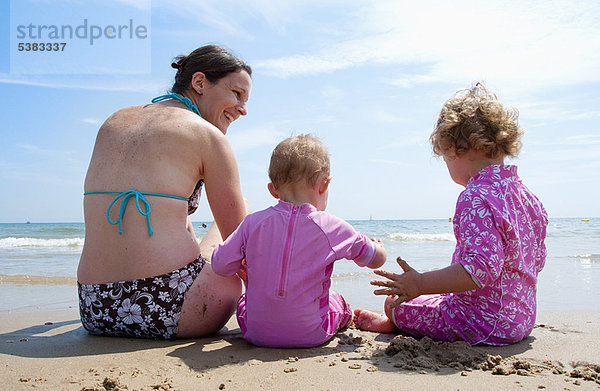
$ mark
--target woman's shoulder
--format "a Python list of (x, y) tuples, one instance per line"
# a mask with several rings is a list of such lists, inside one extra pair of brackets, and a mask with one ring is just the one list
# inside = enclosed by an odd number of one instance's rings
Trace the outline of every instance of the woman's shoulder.
[(100, 129), (101, 131), (106, 130), (119, 129), (124, 127), (131, 128), (131, 124), (135, 124), (139, 123), (142, 115), (142, 110), (144, 106), (140, 105), (136, 106), (130, 106), (122, 108), (118, 110), (113, 113), (105, 120)]
[(137, 105), (133, 106), (129, 106), (119, 109), (112, 114), (108, 117), (108, 120), (115, 119), (120, 119), (134, 115), (139, 115), (145, 106), (146, 105)]
[(222, 142), (224, 138), (223, 133), (208, 121), (187, 109), (178, 107), (156, 104), (143, 105), (127, 107), (116, 112), (112, 117), (127, 122), (131, 125), (135, 123), (146, 131), (152, 130), (159, 133), (166, 133), (179, 136), (190, 137), (190, 141), (197, 140)]
[(203, 139), (207, 139), (221, 142), (225, 139), (225, 135), (215, 126), (205, 119), (186, 109), (175, 107), (165, 107), (157, 110), (149, 116), (157, 124), (172, 132), (188, 133), (195, 137), (199, 136)]

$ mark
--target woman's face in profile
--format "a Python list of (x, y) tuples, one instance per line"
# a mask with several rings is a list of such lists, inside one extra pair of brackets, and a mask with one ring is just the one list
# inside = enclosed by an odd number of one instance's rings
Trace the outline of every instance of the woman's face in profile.
[(200, 109), (203, 118), (210, 122), (225, 134), (230, 124), (241, 116), (247, 114), (246, 107), (246, 103), (249, 98), (252, 84), (250, 75), (246, 71), (243, 70), (231, 73), (214, 83), (207, 82), (204, 86), (202, 100), (200, 105)]

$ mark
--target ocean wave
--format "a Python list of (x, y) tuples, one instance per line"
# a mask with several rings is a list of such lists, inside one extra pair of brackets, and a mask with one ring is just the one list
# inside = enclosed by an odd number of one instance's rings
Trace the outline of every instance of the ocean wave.
[(8, 237), (0, 239), (0, 248), (8, 248), (31, 247), (82, 247), (84, 243), (84, 238), (71, 238), (51, 239), (47, 239), (27, 237), (20, 238), (14, 237)]
[(84, 229), (83, 228), (63, 227), (53, 227), (45, 228), (45, 227), (37, 230), (37, 232), (49, 233), (60, 234), (72, 234), (83, 233)]
[(573, 257), (582, 261), (599, 262), (600, 262), (600, 254), (583, 254)]
[(333, 273), (331, 278), (336, 279), (349, 279), (365, 277), (374, 277), (374, 274), (370, 271), (361, 271), (359, 272), (355, 272)]
[(386, 234), (382, 237), (397, 241), (404, 241), (402, 242), (411, 241), (432, 241), (451, 242), (455, 242), (455, 236), (451, 233), (424, 234), (422, 233), (389, 233), (391, 234)]

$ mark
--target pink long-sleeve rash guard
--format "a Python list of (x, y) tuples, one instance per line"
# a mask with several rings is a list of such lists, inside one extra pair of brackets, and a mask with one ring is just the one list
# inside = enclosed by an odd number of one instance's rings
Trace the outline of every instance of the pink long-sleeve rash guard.
[(299, 206), (281, 200), (277, 205), (247, 216), (234, 233), (223, 243), (217, 246), (212, 256), (212, 267), (216, 274), (230, 276), (240, 271), (244, 257), (247, 263), (246, 311), (244, 337), (255, 345), (286, 347), (316, 346), (328, 340), (337, 330), (329, 325), (327, 320), (330, 279), (335, 261), (344, 258), (353, 260), (358, 266), (368, 266), (375, 258), (376, 244), (364, 235), (356, 232), (350, 224), (328, 213), (317, 210), (313, 205), (307, 203)]

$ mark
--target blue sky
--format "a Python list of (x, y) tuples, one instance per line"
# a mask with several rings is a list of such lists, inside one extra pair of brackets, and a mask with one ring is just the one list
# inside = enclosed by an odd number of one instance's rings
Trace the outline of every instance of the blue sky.
[[(124, 106), (144, 104), (169, 90), (175, 72), (170, 66), (172, 58), (208, 43), (224, 44), (253, 67), (253, 88), (248, 107), (249, 115), (233, 123), (227, 134), (238, 159), (243, 191), (255, 211), (274, 203), (267, 190), (267, 167), (272, 147), (289, 135), (309, 132), (317, 134), (330, 149), (333, 175), (328, 211), (346, 219), (451, 218), (460, 187), (452, 182), (443, 161), (433, 156), (427, 139), (443, 102), (458, 89), (468, 87), (475, 81), (484, 81), (506, 105), (519, 108), (521, 126), (525, 129), (524, 146), (519, 158), (513, 161), (525, 183), (540, 197), (551, 217), (600, 217), (600, 31), (600, 4), (596, 1), (545, 1), (467, 1), (339, 0), (252, 1), (194, 0), (160, 1), (105, 0), (102, 6), (75, 0), (20, 0), (43, 10), (44, 23), (64, 23), (67, 8), (85, 11), (66, 20), (75, 24), (85, 17), (91, 22), (118, 23), (132, 15), (146, 15), (149, 26), (147, 53), (125, 62), (130, 48), (97, 57), (103, 45), (92, 47), (65, 65), (61, 75), (30, 72), (26, 66), (10, 70), (12, 21), (23, 19), (22, 9), (3, 0), (1, 16), (0, 97), (0, 222), (38, 222), (83, 221), (82, 198), (83, 181), (98, 128), (111, 113)], [(192, 220), (212, 220), (208, 206), (204, 203)], [(44, 58), (31, 58), (30, 67), (42, 67)], [(96, 71), (103, 61), (106, 71)]]

